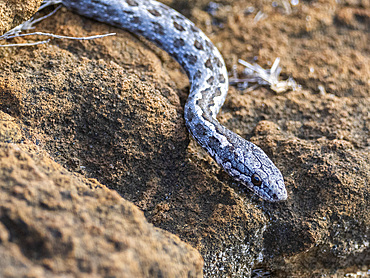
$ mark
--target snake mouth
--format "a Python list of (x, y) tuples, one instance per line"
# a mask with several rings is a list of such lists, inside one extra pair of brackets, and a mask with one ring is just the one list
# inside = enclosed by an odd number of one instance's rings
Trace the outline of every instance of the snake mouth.
[[(271, 190), (267, 191), (269, 192), (265, 192), (264, 191), (265, 195), (264, 197), (261, 196), (262, 198), (267, 200), (271, 202), (276, 202), (285, 201), (287, 198), (287, 194), (286, 190), (281, 190), (278, 192), (274, 192)], [(267, 199), (266, 197), (267, 195)]]
[(264, 200), (271, 202), (278, 202), (285, 201), (287, 198), (287, 192), (285, 188), (285, 185), (283, 188), (279, 188), (279, 190), (277, 190), (271, 189), (271, 186), (268, 186), (264, 184), (260, 187), (254, 186), (250, 187), (254, 193)]
[(262, 181), (262, 183), (258, 185), (253, 184), (250, 177), (245, 175), (236, 176), (234, 175), (233, 177), (240, 182), (243, 187), (251, 191), (264, 200), (271, 202), (276, 202), (285, 201), (287, 198), (287, 192), (284, 184), (280, 184), (280, 183), (276, 181), (272, 181), (266, 182), (267, 181)]
[(256, 194), (257, 195), (264, 200), (271, 202), (277, 202), (285, 200), (286, 199), (282, 199), (275, 193), (270, 193), (258, 191), (254, 191)]

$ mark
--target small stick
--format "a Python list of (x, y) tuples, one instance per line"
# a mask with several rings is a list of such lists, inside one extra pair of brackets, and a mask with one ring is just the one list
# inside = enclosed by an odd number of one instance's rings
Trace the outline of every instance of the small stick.
[[(111, 36), (116, 35), (116, 33), (112, 33), (83, 37), (77, 37), (58, 35), (50, 33), (40, 32), (36, 32), (24, 34), (21, 34), (22, 31), (31, 30), (35, 28), (33, 25), (53, 15), (60, 9), (61, 5), (60, 5), (53, 10), (53, 11), (46, 15), (42, 17), (36, 19), (32, 18), (26, 21), (12, 29), (7, 32), (1, 36), (0, 35), (0, 40), (5, 40), (13, 38), (37, 35), (45, 36), (53, 38), (61, 39), (82, 40), (89, 40)], [(43, 44), (50, 42), (50, 39), (41, 41), (24, 43), (0, 45), (0, 47), (28, 46), (32, 46), (36, 45)], [(43, 3), (40, 7), (38, 11), (43, 9), (48, 6), (62, 3), (62, 0), (48, 0)]]

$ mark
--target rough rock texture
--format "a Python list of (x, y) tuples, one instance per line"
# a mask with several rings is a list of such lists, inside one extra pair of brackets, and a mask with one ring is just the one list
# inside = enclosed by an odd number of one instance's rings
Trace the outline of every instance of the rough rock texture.
[[(40, 24), (40, 30), (64, 35), (83, 36), (117, 31), (117, 36), (91, 41), (54, 41), (48, 45), (29, 48), (0, 49), (0, 109), (15, 121), (8, 124), (9, 131), (0, 133), (3, 142), (32, 142), (75, 175), (96, 179), (142, 209), (149, 222), (176, 235), (200, 251), (205, 261), (204, 274), (208, 277), (247, 277), (250, 273), (275, 277), (340, 277), (347, 273), (367, 273), (370, 267), (370, 187), (370, 99), (369, 90), (370, 62), (368, 32), (370, 8), (366, 1), (348, 1), (341, 5), (333, 1), (302, 1), (290, 11), (279, 4), (274, 8), (270, 1), (219, 1), (220, 6), (210, 14), (205, 11), (208, 1), (175, 1), (174, 6), (187, 15), (210, 36), (224, 56), (230, 70), (239, 58), (268, 66), (277, 57), (281, 57), (284, 76), (291, 76), (302, 86), (301, 90), (277, 95), (266, 88), (242, 91), (232, 88), (218, 118), (223, 124), (262, 147), (281, 170), (285, 178), (289, 196), (287, 202), (272, 204), (260, 200), (231, 180), (188, 135), (182, 117), (182, 110), (188, 90), (188, 81), (178, 66), (169, 56), (150, 44), (126, 32), (86, 19), (62, 9), (52, 18)], [(64, 249), (48, 254), (47, 263), (37, 264), (40, 254), (22, 253), (22, 258), (40, 266), (37, 270), (53, 273), (71, 264), (78, 265), (77, 256), (68, 255), (68, 244), (62, 244)], [(22, 237), (29, 245), (35, 244), (27, 234), (18, 233), (16, 241), (10, 236), (12, 228), (1, 220), (1, 241), (22, 249)], [(59, 238), (57, 242), (81, 242), (81, 227)], [(110, 215), (111, 207), (92, 192), (93, 201), (105, 215)], [(29, 219), (30, 226), (46, 230), (49, 222), (41, 217)], [(26, 159), (24, 168), (24, 184), (36, 177)], [(51, 252), (53, 240), (37, 235), (38, 243)], [(60, 212), (45, 207), (41, 202), (34, 205), (35, 209), (46, 210), (57, 218)], [(118, 235), (114, 227), (102, 223), (99, 227), (105, 233)], [(109, 252), (100, 255), (108, 265), (117, 261)], [(81, 210), (63, 218), (67, 223), (84, 214)], [(264, 12), (266, 17), (257, 22), (253, 21), (258, 11)], [(50, 188), (50, 195), (61, 194), (64, 188)], [(60, 206), (73, 201), (65, 197), (60, 199)], [(117, 268), (107, 266), (104, 270), (119, 273)], [(78, 245), (88, 255), (89, 246)], [(17, 267), (15, 259), (8, 263), (8, 267)], [(7, 178), (7, 190), (15, 190)], [(4, 145), (4, 153), (9, 153), (12, 147)], [(114, 203), (127, 203), (116, 196)], [(86, 208), (86, 215), (99, 213)], [(17, 192), (8, 197), (18, 201)], [(15, 122), (20, 130), (13, 134)], [(55, 165), (47, 170), (53, 175)], [(39, 151), (28, 151), (30, 157)], [(199, 258), (191, 262), (198, 266)]]
[(0, 143), (0, 277), (177, 277), (200, 277), (202, 273), (203, 260), (198, 252), (175, 236), (148, 223), (140, 210), (130, 202), (121, 198), (117, 192), (108, 189), (94, 179), (87, 179), (78, 174), (69, 172), (51, 159), (42, 148), (23, 140), (22, 132), (12, 117), (0, 111), (1, 137), (2, 141), (12, 141), (17, 143)]
[(28, 1), (20, 0), (0, 0), (0, 35), (13, 28), (19, 25), (23, 22), (29, 19), (38, 9), (42, 2), (42, 0), (26, 0)]

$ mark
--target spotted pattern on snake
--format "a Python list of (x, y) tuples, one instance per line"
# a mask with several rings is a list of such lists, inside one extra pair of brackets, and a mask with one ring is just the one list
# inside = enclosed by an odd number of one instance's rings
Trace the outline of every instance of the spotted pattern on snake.
[(271, 202), (285, 200), (287, 195), (282, 174), (269, 158), (260, 148), (224, 127), (217, 121), (216, 116), (224, 102), (228, 89), (228, 76), (224, 61), (220, 53), (203, 32), (181, 14), (161, 3), (150, 0), (63, 0), (62, 3), (69, 9), (79, 14), (110, 25), (121, 28), (142, 36), (156, 44), (171, 55), (183, 67), (189, 78), (191, 86), (189, 96), (185, 105), (184, 114), (187, 128), (196, 140), (215, 160), (230, 175), (244, 186), (250, 189), (263, 199)]

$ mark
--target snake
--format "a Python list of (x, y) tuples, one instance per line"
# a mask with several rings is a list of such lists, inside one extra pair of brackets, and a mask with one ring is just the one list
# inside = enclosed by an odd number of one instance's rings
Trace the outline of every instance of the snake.
[(243, 188), (247, 188), (264, 200), (271, 202), (287, 200), (287, 192), (282, 174), (261, 148), (250, 142), (228, 129), (219, 122), (216, 117), (224, 102), (228, 91), (228, 74), (224, 60), (219, 51), (205, 34), (188, 19), (178, 12), (162, 3), (151, 0), (62, 0), (62, 4), (68, 9), (81, 15), (128, 31), (132, 33), (143, 37), (152, 42), (165, 51), (177, 61), (185, 71), (190, 81), (190, 91), (184, 109), (184, 115), (186, 127), (194, 138), (225, 171)]

